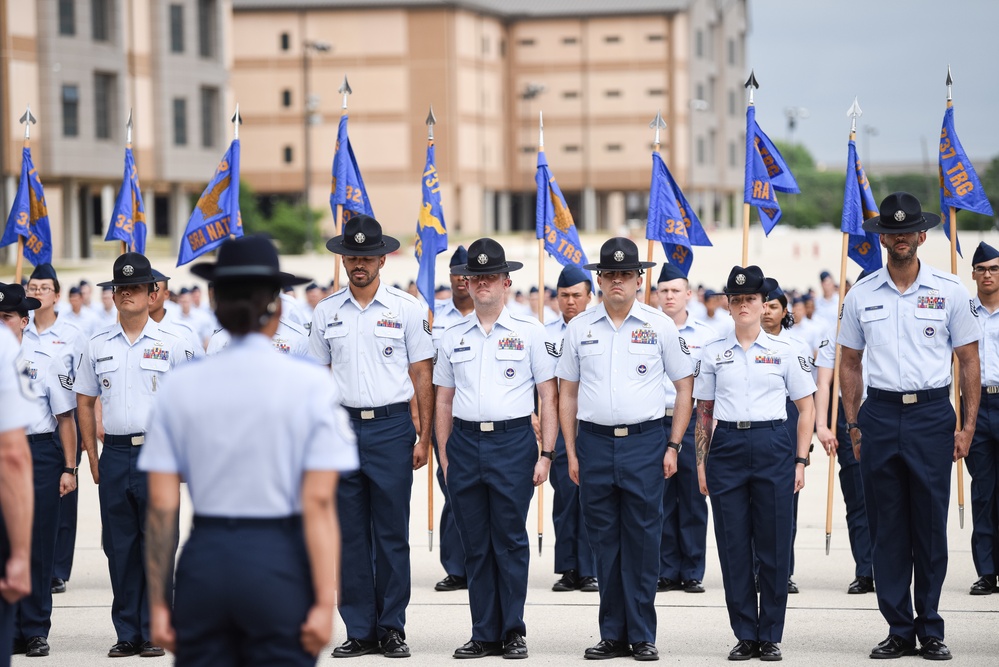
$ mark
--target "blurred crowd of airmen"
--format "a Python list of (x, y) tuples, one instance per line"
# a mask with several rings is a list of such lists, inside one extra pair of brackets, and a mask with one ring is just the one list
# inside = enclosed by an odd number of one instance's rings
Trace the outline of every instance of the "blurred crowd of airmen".
[[(0, 641), (29, 656), (48, 656), (53, 594), (67, 590), (75, 539), (77, 467), (84, 452), (99, 492), (103, 544), (112, 585), (113, 657), (163, 655), (175, 636), (151, 629), (150, 604), (170, 606), (171, 587), (146, 582), (147, 475), (163, 453), (141, 459), (163, 385), (175, 366), (220, 353), (255, 330), (270, 336), (272, 349), (327, 365), (352, 433), (340, 443), (357, 454), (339, 455), (335, 498), (342, 544), (338, 605), (348, 635), (332, 656), (410, 656), (405, 625), (411, 587), (409, 531), (412, 476), (436, 454), (445, 503), (440, 516), (441, 591), (468, 590), (472, 633), (453, 657), (528, 657), (524, 613), (530, 559), (526, 520), (535, 487), (552, 482), (556, 592), (598, 592), (600, 642), (584, 651), (587, 659), (657, 660), (656, 592), (703, 593), (710, 502), (729, 618), (735, 640), (729, 660), (779, 660), (788, 595), (799, 592), (793, 577), (797, 503), (815, 435), (827, 454), (837, 456), (855, 573), (848, 594), (875, 593), (889, 633), (869, 657), (950, 659), (938, 606), (948, 558), (946, 529), (952, 463), (965, 457), (972, 477), (972, 553), (978, 576), (969, 593), (987, 596), (996, 590), (999, 550), (999, 251), (982, 242), (972, 257), (973, 298), (956, 277), (920, 262), (916, 251), (939, 220), (905, 192), (887, 197), (864, 228), (881, 234), (887, 265), (854, 283), (837, 318), (838, 290), (830, 273), (821, 273), (821, 294), (793, 294), (756, 266), (733, 267), (721, 292), (693, 288), (676, 266), (663, 265), (647, 306), (641, 293), (655, 263), (642, 261), (634, 241), (615, 237), (602, 244), (598, 263), (563, 269), (554, 290), (512, 295), (513, 273), (522, 267), (489, 237), (458, 248), (450, 259), (450, 280), (431, 309), (411, 290), (383, 283), (379, 272), (398, 244), (371, 216), (354, 216), (326, 247), (342, 257), (349, 284), (336, 291), (310, 282), (301, 303), (292, 288), (306, 281), (277, 271), (277, 258), (246, 260), (232, 275), (282, 294), (234, 337), (218, 324), (198, 288), (169, 291), (169, 279), (137, 252), (118, 257), (94, 307), (86, 281), (70, 288), (67, 307), (53, 267), (37, 266), (24, 287), (0, 282), (0, 525)], [(305, 637), (302, 642), (312, 661), (323, 633)], [(242, 527), (234, 524), (196, 516), (196, 525)], [(961, 391), (960, 415), (949, 399), (955, 382)], [(167, 539), (157, 550), (176, 550), (175, 532)], [(209, 277), (223, 275), (221, 264), (201, 269)], [(837, 343), (843, 351), (836, 385)]]

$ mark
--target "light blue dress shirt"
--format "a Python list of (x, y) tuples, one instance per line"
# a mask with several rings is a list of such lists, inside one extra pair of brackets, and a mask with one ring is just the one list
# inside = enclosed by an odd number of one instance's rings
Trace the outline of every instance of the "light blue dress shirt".
[[(719, 334), (711, 327), (695, 319), (688, 311), (686, 322), (678, 330), (679, 335), (690, 354), (691, 360), (695, 365), (701, 359), (704, 346), (713, 340), (719, 338)], [(664, 384), (666, 395), (666, 407), (671, 408), (675, 407), (676, 389), (672, 382), (666, 376)]]
[[(309, 338), (304, 328), (293, 322), (287, 320), (282, 317), (277, 330), (272, 339), (272, 344), (275, 349), (282, 353), (300, 357), (309, 357)], [(218, 353), (230, 343), (231, 335), (226, 329), (220, 328), (213, 333), (207, 349), (207, 355), (211, 356)]]
[(992, 313), (988, 312), (976, 295), (972, 300), (972, 304), (978, 316), (978, 323), (981, 329), (981, 337), (979, 341), (979, 350), (981, 369), (981, 380), (983, 386), (999, 386), (999, 309)]
[(59, 355), (54, 346), (41, 343), (36, 340), (25, 337), (22, 342), (20, 353), (20, 360), (31, 381), (31, 400), (37, 406), (38, 418), (26, 429), (29, 435), (54, 432), (57, 427), (56, 416), (74, 410), (76, 406), (76, 395), (73, 389), (73, 377), (64, 357)]
[(19, 347), (12, 333), (5, 327), (0, 327), (0, 407), (0, 433), (27, 427), (36, 417), (36, 407), (28, 400), (31, 394), (30, 377), (24, 364), (18, 361)]

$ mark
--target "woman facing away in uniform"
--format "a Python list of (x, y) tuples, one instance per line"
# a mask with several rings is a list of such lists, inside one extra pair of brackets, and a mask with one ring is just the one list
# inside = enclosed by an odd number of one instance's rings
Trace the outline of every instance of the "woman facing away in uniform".
[[(699, 482), (702, 493), (710, 496), (730, 624), (739, 643), (729, 652), (729, 660), (747, 660), (754, 656), (768, 662), (783, 659), (780, 647), (786, 611), (791, 544), (793, 494), (804, 487), (804, 466), (812, 436), (814, 383), (807, 363), (800, 363), (797, 351), (786, 341), (763, 332), (761, 322), (767, 292), (762, 271), (756, 266), (732, 268), (725, 291), (729, 298), (734, 331), (705, 345), (695, 373), (694, 398), (698, 400), (695, 440)], [(787, 429), (786, 396), (793, 401), (801, 414), (795, 434)], [(759, 562), (759, 595), (755, 590), (753, 576), (753, 547)]]
[[(217, 355), (184, 368), (163, 384), (138, 465), (150, 474), (146, 558), (154, 642), (175, 651), (178, 665), (314, 665), (318, 653), (332, 638), (339, 540), (335, 503), (338, 473), (358, 467), (356, 444), (343, 408), (334, 384), (326, 369), (276, 351), (270, 343), (281, 317), (280, 288), (309, 281), (280, 271), (277, 253), (269, 239), (250, 236), (224, 242), (216, 263), (196, 264), (191, 272), (214, 283), (217, 317), (233, 338), (229, 346)], [(178, 534), (179, 482), (188, 482), (194, 512), (193, 527), (177, 566), (176, 586), (172, 574)], [(171, 612), (171, 590), (176, 598)]]

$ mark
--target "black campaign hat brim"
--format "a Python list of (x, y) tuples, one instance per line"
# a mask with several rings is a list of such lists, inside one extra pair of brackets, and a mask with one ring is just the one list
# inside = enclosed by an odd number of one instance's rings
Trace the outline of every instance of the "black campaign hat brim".
[(523, 263), (514, 261), (508, 261), (503, 264), (505, 265), (479, 268), (473, 267), (470, 265), (465, 265), (450, 267), (450, 275), (492, 275), (513, 272), (523, 268)]
[(941, 221), (941, 217), (935, 214), (923, 211), (920, 218), (914, 222), (903, 226), (894, 227), (888, 227), (881, 224), (882, 220), (881, 216), (876, 216), (865, 220), (862, 224), (864, 231), (882, 234), (902, 234), (929, 230), (939, 225)]
[(283, 287), (301, 285), (311, 282), (311, 278), (307, 278), (280, 271), (275, 271), (273, 267), (265, 265), (251, 265), (220, 267), (214, 263), (202, 263), (191, 267), (191, 273), (210, 282), (237, 281), (270, 281), (278, 283)]
[(658, 264), (655, 262), (638, 262), (637, 264), (619, 265), (621, 264), (609, 265), (603, 265), (599, 263), (586, 264), (582, 268), (585, 270), (610, 271), (636, 270), (652, 268)]
[(121, 280), (114, 280), (105, 282), (97, 283), (96, 287), (103, 287), (134, 286), (141, 285), (152, 284), (158, 282), (158, 279), (150, 274), (145, 276), (139, 276)]
[(401, 247), (401, 243), (396, 239), (390, 236), (382, 235), (382, 245), (375, 248), (365, 249), (351, 248), (345, 247), (343, 243), (344, 239), (344, 235), (339, 235), (328, 240), (325, 247), (331, 252), (335, 254), (350, 256), (380, 256), (387, 255), (397, 250)]

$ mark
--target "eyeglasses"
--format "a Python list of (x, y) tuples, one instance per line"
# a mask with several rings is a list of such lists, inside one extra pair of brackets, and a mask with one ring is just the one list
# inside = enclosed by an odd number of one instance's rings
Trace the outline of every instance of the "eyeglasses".
[(985, 273), (994, 274), (999, 274), (999, 265), (992, 265), (988, 266), (978, 266), (974, 267), (974, 274), (981, 276), (987, 274)]
[(51, 293), (55, 291), (53, 287), (49, 286), (39, 286), (30, 286), (25, 290), (29, 294), (46, 294)]

